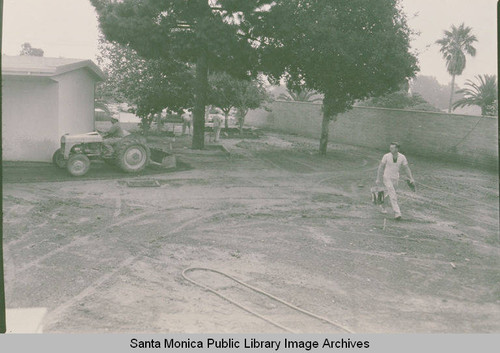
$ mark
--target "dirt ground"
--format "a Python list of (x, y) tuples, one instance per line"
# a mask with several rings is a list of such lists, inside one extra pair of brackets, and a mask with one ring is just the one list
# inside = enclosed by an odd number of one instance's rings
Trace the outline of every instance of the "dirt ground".
[[(498, 177), (496, 173), (406, 155), (417, 183), (417, 193), (412, 193), (402, 181), (399, 194), (404, 220), (396, 222), (391, 214), (383, 215), (371, 204), (369, 193), (382, 152), (331, 143), (327, 157), (317, 155), (317, 141), (297, 137), (267, 133), (259, 140), (222, 139), (231, 156), (221, 150), (194, 151), (187, 149), (188, 137), (176, 138), (173, 148), (179, 159), (193, 168), (170, 173), (100, 178), (98, 171), (91, 180), (70, 178), (55, 182), (31, 181), (26, 175), (37, 174), (36, 166), (20, 170), (7, 165), (3, 172), (4, 252), (7, 308), (45, 307), (49, 310), (43, 322), (43, 332), (234, 333), (284, 332), (280, 328), (187, 281), (181, 274), (186, 268), (199, 267), (221, 271), (303, 309), (329, 319), (333, 324), (307, 316), (219, 274), (198, 270), (186, 274), (189, 278), (214, 289), (231, 300), (294, 332), (344, 332), (341, 327), (357, 333), (473, 333), (500, 332), (500, 251), (498, 217)], [(160, 187), (129, 187), (127, 180), (157, 180)]]

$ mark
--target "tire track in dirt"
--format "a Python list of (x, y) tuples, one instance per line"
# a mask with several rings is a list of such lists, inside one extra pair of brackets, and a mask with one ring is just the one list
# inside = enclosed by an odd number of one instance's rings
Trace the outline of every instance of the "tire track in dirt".
[[(358, 172), (363, 176), (369, 171), (375, 171), (378, 165), (378, 161), (370, 164), (367, 159), (363, 159), (361, 166), (357, 166), (346, 170), (339, 171), (335, 169), (326, 170), (325, 165), (328, 161), (325, 160), (323, 164), (315, 165), (301, 161), (300, 157), (290, 156), (285, 156), (281, 155), (276, 158), (280, 158), (275, 161), (268, 156), (263, 156), (262, 154), (256, 153), (249, 159), (256, 161), (262, 161), (270, 165), (276, 169), (285, 171), (291, 173), (307, 173), (315, 175), (329, 175), (328, 177), (320, 180), (315, 183), (317, 185), (321, 185), (328, 181), (347, 176), (352, 176), (353, 172)], [(290, 167), (295, 163), (298, 164), (306, 168), (299, 168), (299, 172), (296, 167), (294, 168)]]
[[(23, 241), (27, 238), (31, 236), (36, 231), (42, 228), (47, 225), (49, 221), (46, 218), (42, 223), (38, 224), (33, 224), (32, 228), (25, 232), (19, 237), (13, 240), (8, 241), (8, 242), (4, 240), (4, 246), (7, 246), (6, 247), (15, 245)], [(54, 208), (52, 214), (48, 217), (51, 219), (55, 219), (55, 217), (59, 214), (59, 210), (65, 206), (62, 205)], [(31, 211), (31, 210), (36, 207), (34, 205), (33, 207), (26, 211), (27, 212)], [(6, 215), (8, 216), (4, 216), (4, 223), (6, 218), (10, 216)]]
[(315, 185), (322, 185), (326, 182), (340, 178), (344, 177), (349, 176), (351, 177), (354, 172), (360, 173), (360, 177), (365, 177), (368, 172), (373, 172), (377, 171), (378, 161), (377, 164), (373, 164), (365, 163), (364, 162), (362, 166), (354, 167), (348, 170), (338, 171), (334, 171), (328, 174), (333, 174), (326, 178), (324, 178), (316, 182)]
[(146, 215), (152, 214), (156, 212), (156, 210), (152, 210), (128, 217), (117, 222), (111, 224), (105, 227), (98, 231), (93, 232), (87, 235), (78, 237), (78, 238), (58, 248), (51, 251), (40, 257), (21, 266), (16, 269), (16, 275), (20, 273), (25, 271), (30, 268), (37, 265), (41, 262), (49, 258), (54, 255), (74, 246), (82, 245), (92, 237), (101, 232), (110, 228), (115, 227), (137, 220)]
[(498, 223), (494, 223), (487, 221), (478, 219), (472, 216), (469, 216), (463, 206), (459, 206), (453, 207), (443, 203), (431, 198), (431, 197), (420, 194), (418, 194), (418, 199), (415, 195), (401, 194), (399, 196), (407, 199), (417, 203), (423, 204), (427, 207), (432, 206), (436, 207), (440, 207), (441, 209), (445, 209), (459, 216), (458, 218), (461, 220), (464, 218), (466, 218), (472, 222), (472, 224), (485, 224), (494, 227), (498, 227)]
[[(325, 235), (315, 230), (315, 234), (312, 238), (319, 242), (323, 242), (326, 246), (327, 251), (341, 252), (356, 255), (363, 255), (394, 259), (397, 258), (402, 259), (420, 264), (434, 264), (449, 267), (451, 261), (434, 259), (423, 257), (420, 258), (408, 255), (406, 252), (384, 251), (353, 249), (342, 247), (337, 247), (333, 246), (328, 242), (329, 238)], [(420, 242), (420, 239), (405, 238), (391, 235), (387, 235), (377, 232), (370, 233), (354, 230), (348, 231), (340, 230), (336, 230), (337, 233), (342, 233), (345, 239), (352, 233), (370, 238), (374, 238), (374, 237), (395, 239), (401, 242)], [(481, 270), (485, 269), (498, 272), (500, 269), (493, 267), (468, 264), (463, 264), (472, 269)], [(483, 246), (491, 251), (500, 255), (500, 250), (492, 247)], [(437, 240), (423, 239), (421, 240), (424, 241), (439, 243)], [(306, 233), (311, 232), (310, 226), (305, 226)], [(463, 245), (468, 245), (465, 243), (459, 242)], [(426, 254), (420, 254), (424, 256)]]
[(287, 161), (288, 163), (286, 164), (291, 164), (296, 163), (306, 168), (301, 172), (315, 172), (324, 171), (324, 165), (323, 168), (316, 166), (314, 166), (308, 163), (303, 162), (299, 156), (286, 156), (282, 155), (278, 157), (286, 163)]
[(119, 198), (116, 198), (115, 210), (113, 216), (113, 217), (117, 217), (121, 214), (122, 210), (122, 201), (121, 197), (117, 197)]
[[(499, 205), (488, 204), (479, 200), (470, 197), (466, 197), (456, 193), (454, 193), (439, 189), (438, 187), (428, 185), (417, 182), (417, 185), (422, 186), (427, 189), (443, 194), (451, 198), (456, 198), (481, 205), (488, 208), (497, 206)], [(478, 184), (473, 186), (478, 187)]]
[[(417, 263), (418, 264), (429, 264), (440, 265), (450, 267), (450, 261), (433, 259), (425, 258), (419, 258), (415, 257), (407, 256), (403, 253), (376, 251), (363, 250), (343, 248), (339, 247), (328, 247), (328, 251), (343, 252), (351, 254), (373, 256), (385, 258), (399, 258)], [(496, 267), (480, 266), (467, 264), (467, 269), (486, 270), (484, 269), (499, 272), (500, 269)]]
[(120, 264), (111, 271), (102, 276), (95, 281), (93, 283), (78, 294), (62, 304), (57, 307), (53, 310), (49, 311), (43, 322), (43, 326), (49, 326), (53, 324), (60, 318), (63, 313), (74, 305), (82, 301), (86, 297), (96, 293), (99, 286), (106, 282), (122, 269), (127, 267), (131, 265), (135, 262), (137, 257), (133, 256), (128, 258), (120, 263)]
[[(467, 239), (467, 243), (461, 240), (450, 238), (429, 238), (428, 234), (424, 235), (420, 234), (421, 237), (415, 238), (411, 238), (408, 236), (401, 236), (389, 235), (376, 232), (371, 233), (361, 232), (356, 231), (356, 234), (364, 235), (370, 237), (376, 236), (384, 238), (389, 238), (398, 240), (403, 241), (408, 241), (420, 243), (423, 242), (434, 243), (439, 244), (444, 241), (456, 244), (465, 245), (471, 244), (477, 247), (480, 247), (487, 250), (495, 252), (500, 256), (500, 249), (489, 246), (481, 243), (473, 239)], [(412, 228), (411, 233), (416, 233)]]
[[(60, 318), (63, 313), (87, 297), (97, 293), (98, 289), (120, 271), (124, 269), (132, 266), (143, 258), (147, 257), (155, 262), (163, 264), (163, 262), (152, 257), (146, 254), (150, 249), (147, 247), (142, 245), (139, 254), (129, 257), (123, 261), (116, 267), (112, 270), (101, 276), (91, 284), (77, 294), (77, 295), (66, 301), (49, 312), (43, 322), (43, 326), (49, 326), (53, 324)], [(188, 227), (191, 225), (202, 222), (218, 213), (213, 213), (200, 218), (193, 219), (183, 222), (179, 225), (168, 232), (168, 236), (171, 236)], [(118, 223), (123, 224), (132, 220), (136, 220), (141, 217), (149, 214), (151, 212), (145, 212), (133, 217), (131, 217)], [(122, 244), (132, 244), (132, 242), (123, 241)], [(159, 240), (167, 235), (158, 237), (154, 240)]]
[(260, 157), (253, 157), (252, 159), (265, 162), (266, 163), (270, 165), (276, 169), (285, 171), (289, 172), (290, 171), (286, 168), (276, 163), (269, 159), (262, 156), (258, 156)]

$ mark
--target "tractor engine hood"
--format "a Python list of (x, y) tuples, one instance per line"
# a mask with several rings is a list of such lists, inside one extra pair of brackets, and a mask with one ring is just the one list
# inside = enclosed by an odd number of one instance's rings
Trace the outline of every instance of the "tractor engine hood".
[(61, 143), (63, 144), (67, 144), (90, 143), (101, 142), (103, 141), (103, 137), (97, 132), (89, 132), (91, 133), (79, 134), (73, 134), (75, 135), (66, 134), (61, 137)]

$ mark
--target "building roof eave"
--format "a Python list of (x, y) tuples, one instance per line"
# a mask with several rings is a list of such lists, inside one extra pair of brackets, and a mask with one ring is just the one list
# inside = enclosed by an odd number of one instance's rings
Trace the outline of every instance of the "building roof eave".
[(70, 59), (58, 58), (10, 56), (2, 55), (2, 76), (49, 77), (59, 76), (60, 75), (72, 71), (80, 69), (87, 69), (92, 76), (97, 81), (101, 81), (105, 80), (105, 75), (102, 71), (92, 60)]
[(83, 61), (69, 64), (57, 67), (53, 75), (60, 75), (68, 72), (77, 70), (83, 68), (88, 69), (93, 75), (96, 79), (96, 81), (101, 81), (105, 80), (105, 75), (99, 67), (94, 63), (90, 60), (85, 60)]

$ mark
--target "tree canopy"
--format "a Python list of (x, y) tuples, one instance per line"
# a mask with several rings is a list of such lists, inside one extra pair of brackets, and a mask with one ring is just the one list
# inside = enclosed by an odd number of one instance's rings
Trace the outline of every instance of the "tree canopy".
[(450, 30), (444, 30), (444, 37), (435, 42), (441, 46), (440, 50), (446, 62), (447, 69), (450, 75), (461, 75), (466, 66), (466, 54), (474, 57), (476, 53), (476, 49), (472, 44), (477, 41), (476, 36), (472, 34), (472, 27), (466, 27), (464, 22), (457, 27), (453, 24)]
[(361, 106), (372, 107), (377, 107), (397, 109), (417, 110), (426, 111), (439, 112), (440, 110), (432, 105), (424, 99), (419, 93), (409, 94), (405, 91), (398, 91), (396, 92), (392, 92), (382, 96), (376, 97), (371, 98), (365, 101), (361, 102), (355, 105)]
[(237, 115), (241, 131), (245, 117), (249, 109), (256, 109), (269, 99), (269, 95), (258, 80), (248, 80), (236, 79), (225, 73), (216, 73), (209, 76), (210, 89), (208, 100), (210, 104), (215, 106), (221, 109), (225, 115), (225, 128), (228, 129), (228, 115), (232, 108), (237, 108)]
[(467, 27), (463, 23), (457, 27), (452, 24), (451, 31), (447, 30), (444, 31), (444, 37), (435, 42), (440, 45), (440, 50), (446, 62), (447, 70), (452, 77), (451, 89), (448, 112), (451, 112), (454, 89), (455, 76), (461, 75), (466, 66), (466, 54), (474, 57), (476, 53), (476, 49), (472, 44), (477, 41), (476, 36), (471, 33), (473, 28)]
[(498, 89), (496, 75), (478, 75), (475, 82), (467, 80), (465, 84), (466, 87), (456, 92), (459, 93), (464, 94), (464, 97), (458, 100), (453, 104), (453, 108), (475, 105), (481, 107), (481, 114), (494, 116), (498, 114)]
[(256, 109), (260, 107), (265, 102), (269, 100), (269, 97), (267, 92), (258, 81), (251, 81), (239, 80), (236, 82), (237, 90), (235, 105), (237, 112), (237, 116), (240, 132), (241, 134), (246, 116), (250, 109)]
[(225, 113), (229, 113), (231, 109), (235, 107), (237, 103), (238, 87), (237, 80), (232, 77), (226, 73), (215, 73), (209, 76), (209, 83), (210, 87), (208, 100), (209, 104), (213, 105), (221, 109)]
[(189, 65), (171, 60), (165, 60), (161, 58), (145, 59), (139, 56), (136, 51), (128, 46), (106, 40), (102, 37), (99, 42), (99, 51), (98, 62), (103, 69), (107, 78), (98, 88), (96, 95), (102, 102), (107, 100), (125, 102), (135, 106), (135, 113), (142, 118), (160, 112), (164, 109), (178, 110), (192, 106), (193, 102), (193, 70)]
[(396, 88), (417, 72), (417, 60), (409, 50), (410, 31), (397, 0), (225, 0), (119, 0), (90, 0), (98, 12), (100, 26), (107, 39), (128, 46), (145, 58), (161, 58), (196, 66), (193, 148), (203, 148), (204, 138), (204, 113), (209, 88), (207, 72), (225, 72), (234, 78), (245, 79), (255, 78), (260, 69), (275, 83), (284, 77), (289, 88), (296, 90), (309, 89), (324, 95), (323, 104), (324, 117), (320, 150), (325, 154), (328, 137), (328, 123), (340, 113), (352, 107), (354, 101), (383, 94)]
[(251, 26), (246, 20), (246, 16), (273, 1), (220, 0), (216, 1), (204, 0), (123, 0), (119, 1), (107, 0), (91, 0), (99, 15), (100, 26), (107, 39), (128, 45), (138, 52), (141, 56), (151, 58), (174, 58), (187, 63), (197, 64), (201, 52), (206, 55), (210, 70), (228, 72), (233, 76), (242, 77), (248, 77), (255, 65), (255, 56), (248, 30)]
[(395, 90), (418, 70), (416, 56), (410, 52), (410, 41), (411, 32), (407, 25), (406, 19), (396, 0), (278, 0), (264, 20), (264, 24), (256, 30), (266, 39), (263, 48), (263, 63), (270, 78), (277, 82), (284, 74), (289, 87), (305, 88), (314, 90), (324, 95), (323, 104), (323, 121), (320, 145), (320, 152), (325, 154), (328, 138), (328, 123), (341, 113), (351, 108), (354, 102), (368, 97), (381, 95), (391, 90)]
[(20, 54), (22, 57), (23, 55), (30, 56), (40, 56), (40, 57), (44, 56), (44, 50), (40, 48), (36, 48), (32, 47), (30, 43), (26, 42), (21, 45), (21, 49)]
[(225, 129), (228, 129), (228, 119), (230, 111), (235, 107), (237, 103), (239, 86), (236, 79), (235, 79), (226, 73), (215, 73), (209, 76), (209, 83), (210, 87), (208, 101), (212, 105), (221, 109), (225, 116), (225, 122), (224, 120)]
[(286, 92), (282, 93), (278, 95), (277, 99), (282, 100), (288, 101), (305, 102), (315, 102), (322, 101), (323, 97), (313, 90), (305, 88), (297, 88), (293, 89), (287, 89)]
[(193, 148), (204, 148), (204, 114), (208, 89), (208, 70), (226, 72), (236, 78), (248, 78), (256, 75), (255, 67), (258, 63), (254, 42), (251, 36), (251, 19), (258, 18), (263, 6), (271, 4), (273, 0), (258, 0), (254, 1), (240, 0), (190, 0), (145, 0), (141, 1), (129, 0), (114, 1), (110, 0), (90, 0), (97, 11), (101, 28), (107, 39), (133, 48), (143, 58), (161, 58), (189, 64), (196, 66), (196, 83), (194, 119)]

